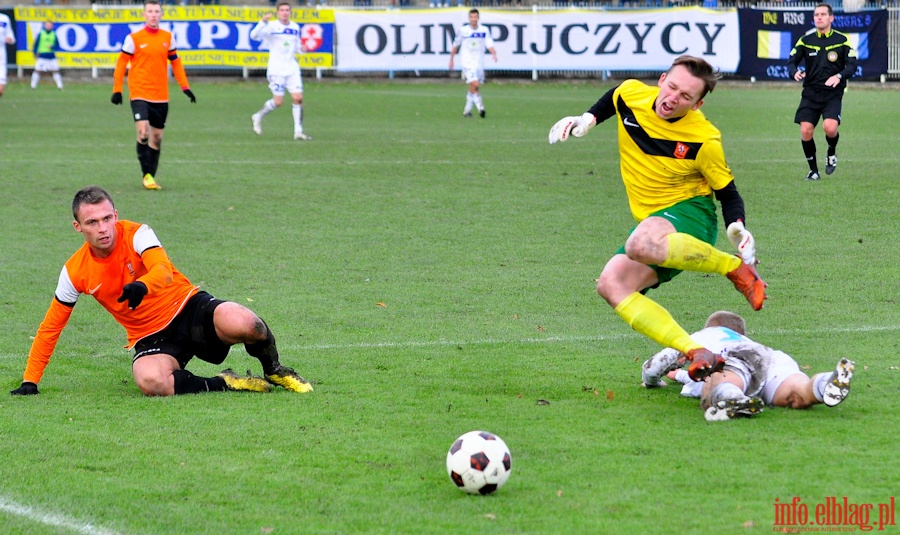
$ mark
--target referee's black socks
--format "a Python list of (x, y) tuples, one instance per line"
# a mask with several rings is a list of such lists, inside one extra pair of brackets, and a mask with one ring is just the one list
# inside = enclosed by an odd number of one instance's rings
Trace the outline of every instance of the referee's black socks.
[(838, 143), (839, 139), (839, 133), (836, 133), (834, 137), (830, 137), (826, 136), (826, 140), (828, 147), (828, 153), (827, 151), (828, 156), (834, 156), (836, 152), (836, 147)]
[(801, 140), (803, 148), (804, 153), (806, 157), (810, 170), (814, 172), (818, 173), (816, 158), (816, 147), (814, 139), (807, 140)]

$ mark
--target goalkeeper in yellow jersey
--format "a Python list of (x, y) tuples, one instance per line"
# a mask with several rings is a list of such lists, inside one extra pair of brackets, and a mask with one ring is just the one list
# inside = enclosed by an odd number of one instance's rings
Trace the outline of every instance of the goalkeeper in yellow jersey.
[[(682, 352), (691, 363), (688, 371), (692, 380), (701, 381), (724, 367), (725, 360), (695, 341), (664, 308), (643, 294), (669, 280), (684, 270), (725, 275), (746, 298), (754, 310), (762, 309), (767, 284), (756, 273), (755, 240), (745, 226), (744, 203), (734, 184), (734, 177), (725, 160), (720, 133), (699, 110), (706, 94), (714, 90), (719, 72), (703, 59), (690, 56), (679, 56), (653, 87), (636, 80), (628, 80), (605, 94), (584, 115), (563, 118), (551, 128), (548, 140), (552, 144), (585, 135), (598, 123), (617, 116), (620, 167), (632, 214), (638, 222), (626, 242), (606, 264), (599, 278), (597, 291), (633, 329), (662, 345)], [(740, 253), (733, 255), (714, 248), (718, 227), (713, 195), (721, 204), (728, 237)]]

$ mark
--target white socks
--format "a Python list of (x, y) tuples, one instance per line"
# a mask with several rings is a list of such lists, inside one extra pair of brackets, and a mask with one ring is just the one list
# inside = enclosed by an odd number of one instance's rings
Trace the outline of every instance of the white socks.
[(466, 104), (464, 108), (464, 114), (470, 113), (472, 109), (474, 102), (473, 94), (468, 92), (466, 94)]
[[(40, 78), (41, 74), (37, 71), (33, 71), (31, 78), (31, 88), (36, 89), (39, 83)], [(63, 84), (60, 72), (52, 72), (51, 74), (54, 81), (59, 89), (63, 89)]]
[(276, 108), (273, 100), (269, 98), (264, 104), (257, 114), (260, 116), (263, 116), (275, 110)]
[(292, 113), (294, 121), (294, 127), (295, 133), (303, 131), (302, 122), (302, 105), (298, 104), (292, 104)]
[(484, 108), (481, 97), (480, 92), (476, 92), (473, 96), (472, 94), (472, 99), (476, 107), (481, 112)]
[[(299, 133), (303, 131), (302, 120), (302, 105), (293, 103), (291, 108), (294, 125), (294, 132)], [(269, 99), (264, 104), (262, 108), (256, 114), (261, 118), (277, 108), (273, 100)]]
[(813, 394), (817, 401), (822, 402), (824, 401), (824, 391), (827, 385), (829, 384), (833, 374), (829, 372), (824, 373), (820, 373), (814, 376), (812, 380), (813, 382)]
[(711, 406), (715, 406), (718, 402), (729, 399), (740, 399), (746, 397), (743, 391), (734, 384), (725, 382), (727, 383), (722, 383), (713, 388), (710, 393), (710, 399), (709, 401)]

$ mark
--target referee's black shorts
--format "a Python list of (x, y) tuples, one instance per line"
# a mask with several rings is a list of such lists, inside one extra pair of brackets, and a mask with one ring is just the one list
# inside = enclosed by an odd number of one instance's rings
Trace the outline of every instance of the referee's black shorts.
[(835, 119), (840, 125), (841, 119), (843, 89), (839, 90), (820, 91), (812, 88), (804, 88), (801, 98), (800, 104), (796, 112), (794, 122), (798, 124), (805, 122), (817, 125), (820, 117), (826, 119)]

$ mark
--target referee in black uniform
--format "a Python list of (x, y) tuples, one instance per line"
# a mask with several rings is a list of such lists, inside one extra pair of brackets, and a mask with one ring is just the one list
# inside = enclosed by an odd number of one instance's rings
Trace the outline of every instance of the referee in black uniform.
[(821, 115), (828, 148), (825, 173), (831, 175), (837, 167), (836, 148), (839, 139), (838, 128), (841, 118), (842, 99), (847, 80), (856, 72), (857, 58), (847, 36), (832, 29), (834, 18), (832, 7), (825, 3), (819, 3), (814, 10), (815, 32), (811, 31), (798, 40), (791, 52), (789, 62), (792, 78), (803, 83), (801, 101), (793, 120), (800, 125), (802, 146), (810, 169), (806, 180), (818, 180), (820, 177), (816, 160), (816, 148), (813, 136), (815, 127)]

